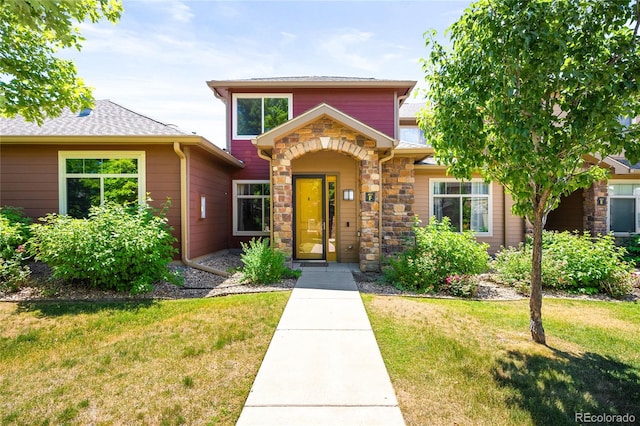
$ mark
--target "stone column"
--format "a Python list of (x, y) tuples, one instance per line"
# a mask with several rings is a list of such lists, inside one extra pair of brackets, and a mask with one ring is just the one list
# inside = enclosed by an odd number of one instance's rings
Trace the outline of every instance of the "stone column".
[(275, 144), (272, 155), (272, 185), (271, 192), (273, 213), (273, 237), (272, 246), (284, 253), (288, 260), (292, 259), (293, 232), (292, 227), (293, 205), (293, 193), (292, 182), (291, 161), (287, 148), (290, 142), (285, 140), (277, 141)]
[(585, 231), (589, 231), (594, 236), (599, 234), (603, 235), (608, 232), (607, 225), (608, 197), (608, 182), (606, 181), (597, 182), (583, 191), (584, 197), (583, 210), (583, 227)]
[[(380, 181), (378, 156), (377, 152), (373, 149), (373, 142), (368, 140), (364, 148), (368, 150), (366, 159), (360, 161), (360, 245), (359, 249), (360, 267), (361, 271), (378, 271), (380, 259), (380, 240), (379, 235), (380, 201), (379, 199)], [(367, 200), (367, 193), (373, 193), (376, 200)]]
[(383, 164), (382, 187), (382, 255), (389, 256), (404, 249), (406, 242), (412, 235), (412, 231), (414, 212), (414, 186), (415, 182), (413, 158), (395, 158)]

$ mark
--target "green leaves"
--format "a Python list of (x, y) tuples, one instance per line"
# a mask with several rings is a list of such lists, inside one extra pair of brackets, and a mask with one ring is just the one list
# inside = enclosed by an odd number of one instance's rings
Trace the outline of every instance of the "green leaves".
[(180, 277), (168, 270), (168, 266), (177, 250), (174, 245), (177, 241), (171, 234), (164, 214), (154, 215), (151, 209), (112, 203), (107, 203), (102, 207), (92, 207), (89, 219), (75, 219), (65, 215), (50, 214), (43, 220), (43, 224), (32, 225), (33, 236), (30, 249), (37, 259), (49, 265), (53, 270), (54, 276), (69, 281), (83, 282), (93, 287), (101, 289), (142, 293), (151, 290), (153, 284), (162, 280), (179, 283)]
[(80, 50), (82, 38), (75, 24), (87, 20), (95, 23), (103, 18), (115, 23), (119, 18), (123, 9), (120, 0), (66, 0), (55, 2), (43, 0), (15, 0), (3, 2), (0, 8), (0, 87), (0, 114), (13, 117), (20, 113), (26, 120), (42, 124), (46, 116), (58, 116), (66, 106), (74, 111), (92, 106), (93, 102), (91, 91), (77, 75), (77, 71), (73, 62), (54, 57), (55, 52), (63, 48), (75, 48)]
[[(489, 179), (496, 180), (506, 186), (516, 199), (516, 212), (529, 217), (535, 209), (555, 206), (560, 195), (588, 185), (605, 177), (603, 170), (591, 165), (592, 170), (585, 171), (584, 155), (597, 153), (604, 156), (623, 152), (630, 158), (640, 157), (637, 124), (626, 129), (617, 119), (621, 116), (637, 116), (640, 112), (637, 77), (640, 70), (640, 57), (635, 46), (637, 38), (626, 23), (634, 18), (634, 8), (625, 0), (615, 0), (611, 2), (562, 0), (531, 1), (511, 0), (490, 1), (483, 0), (473, 4), (449, 30), (452, 47), (447, 49), (435, 42), (431, 33), (427, 44), (433, 46), (429, 58), (423, 62), (429, 87), (427, 107), (419, 119), (420, 125), (430, 137), (439, 161), (448, 166), (449, 173), (461, 178), (469, 178), (474, 170), (479, 170)], [(542, 199), (549, 201), (545, 206), (536, 205)]]

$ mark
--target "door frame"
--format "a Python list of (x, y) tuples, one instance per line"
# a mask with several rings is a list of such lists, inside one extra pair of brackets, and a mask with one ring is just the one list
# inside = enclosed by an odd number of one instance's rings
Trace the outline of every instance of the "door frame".
[[(326, 179), (327, 175), (323, 174), (294, 174), (292, 177), (292, 196), (293, 211), (292, 218), (293, 244), (292, 256), (294, 260), (307, 261), (327, 261), (327, 250), (326, 227), (326, 200), (327, 196), (326, 192)], [(297, 208), (297, 188), (296, 183), (298, 179), (321, 179), (322, 183), (322, 228), (322, 256), (318, 259), (306, 259), (298, 258), (298, 246), (297, 242), (298, 238), (297, 221), (297, 217), (298, 213)]]

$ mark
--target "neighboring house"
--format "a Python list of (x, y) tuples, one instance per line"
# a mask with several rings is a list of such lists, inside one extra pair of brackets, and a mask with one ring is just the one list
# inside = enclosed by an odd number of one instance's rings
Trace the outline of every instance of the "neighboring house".
[[(466, 183), (447, 176), (444, 166), (438, 165), (415, 120), (421, 105), (405, 103), (416, 81), (323, 77), (284, 78), (208, 81), (209, 88), (226, 106), (227, 150), (219, 149), (204, 138), (187, 134), (108, 101), (98, 101), (94, 110), (47, 120), (42, 128), (19, 119), (0, 119), (0, 205), (22, 206), (32, 218), (55, 212), (84, 216), (89, 206), (108, 198), (144, 201), (147, 192), (154, 199), (153, 206), (160, 206), (168, 196), (174, 202), (167, 215), (180, 241), (182, 261), (227, 248), (239, 248), (241, 242), (257, 237), (267, 237), (292, 260), (308, 262), (358, 262), (363, 271), (379, 270), (382, 259), (406, 247), (415, 214), (425, 222), (431, 217), (449, 217), (456, 230), (474, 230), (479, 240), (489, 243), (491, 253), (524, 240), (525, 222), (511, 213), (512, 200), (498, 183), (486, 183), (478, 176)], [(549, 218), (546, 228), (588, 230), (599, 234), (612, 230), (621, 235), (640, 232), (640, 179), (633, 179), (639, 170), (621, 158), (587, 159), (612, 170), (612, 179), (566, 197)]]
[(200, 136), (191, 135), (132, 111), (108, 100), (98, 100), (94, 109), (75, 114), (67, 110), (58, 118), (46, 120), (41, 127), (18, 118), (12, 119), (0, 118), (0, 205), (22, 206), (27, 215), (33, 218), (41, 217), (51, 212), (81, 216), (86, 215), (89, 207), (107, 199), (144, 202), (148, 194), (154, 200), (149, 204), (160, 208), (168, 198), (172, 201), (167, 216), (180, 243), (181, 256), (184, 260), (228, 248), (229, 240), (226, 230), (230, 228), (229, 203), (230, 174), (245, 167), (241, 162)]

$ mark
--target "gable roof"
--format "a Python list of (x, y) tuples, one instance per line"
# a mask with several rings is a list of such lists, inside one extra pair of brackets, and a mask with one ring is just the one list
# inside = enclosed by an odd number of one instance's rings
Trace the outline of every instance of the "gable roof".
[(276, 89), (289, 90), (297, 88), (379, 88), (394, 89), (398, 91), (398, 95), (402, 100), (408, 96), (413, 89), (417, 82), (412, 80), (395, 80), (368, 78), (326, 76), (301, 76), (297, 77), (286, 77), (258, 78), (231, 80), (211, 80), (206, 83), (214, 93), (215, 96), (224, 101), (229, 98), (230, 89), (238, 89), (243, 90)]
[(345, 126), (366, 137), (375, 141), (377, 148), (393, 148), (397, 145), (397, 141), (350, 116), (325, 103), (323, 103), (267, 132), (253, 139), (251, 143), (262, 149), (271, 149), (276, 140), (289, 134), (302, 127), (323, 117), (327, 117)]
[(92, 111), (87, 115), (80, 113), (74, 113), (66, 108), (59, 117), (46, 119), (42, 126), (25, 121), (20, 115), (14, 118), (0, 117), (0, 136), (149, 136), (168, 135), (183, 136), (188, 134), (170, 125), (158, 121), (124, 107), (109, 100), (97, 100)]
[(81, 113), (74, 113), (67, 109), (58, 117), (46, 120), (42, 126), (25, 121), (20, 115), (14, 118), (0, 117), (0, 144), (46, 144), (89, 145), (97, 143), (105, 143), (129, 146), (140, 144), (182, 144), (186, 146), (197, 146), (217, 158), (234, 167), (245, 168), (243, 162), (201, 136), (183, 132), (174, 127), (128, 109), (109, 100), (97, 100), (93, 109), (89, 114)]

